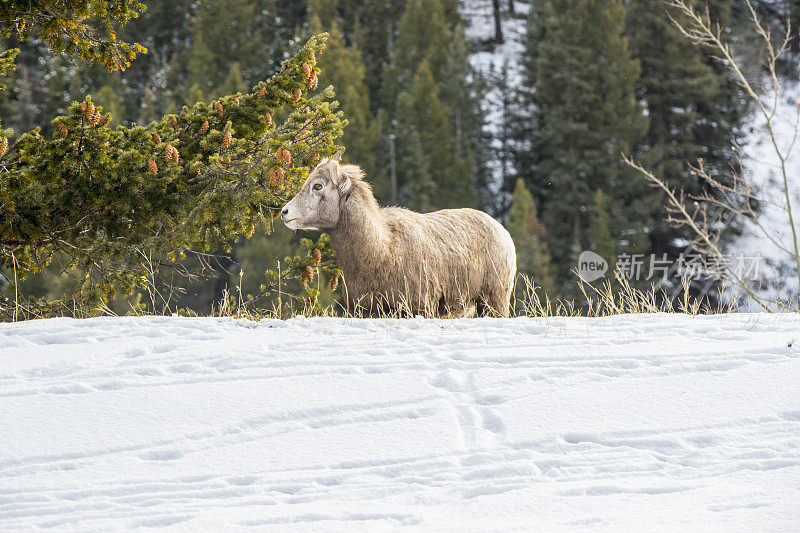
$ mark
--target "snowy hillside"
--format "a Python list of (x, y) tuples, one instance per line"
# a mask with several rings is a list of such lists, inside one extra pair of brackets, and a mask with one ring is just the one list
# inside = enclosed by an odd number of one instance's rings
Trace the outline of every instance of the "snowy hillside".
[(800, 525), (800, 315), (736, 315), (713, 316), (647, 315), (597, 319), (363, 320), (302, 318), (254, 323), (227, 319), (139, 318), (57, 319), (0, 325), (0, 531), (53, 526), (70, 530), (100, 530), (166, 526), (187, 531), (270, 530), (372, 531), (405, 527), (438, 531), (510, 528), (625, 530), (796, 530)]
[[(765, 127), (765, 121), (756, 110), (750, 122), (750, 131), (743, 148), (745, 177), (757, 189), (757, 193), (764, 201), (758, 222), (764, 227), (763, 231), (753, 224), (746, 224), (742, 236), (730, 246), (732, 252), (762, 258), (761, 262), (759, 291), (764, 297), (790, 299), (798, 294), (796, 267), (786, 250), (793, 250), (791, 225), (785, 209), (787, 203), (778, 153)], [(780, 155), (786, 160), (787, 178), (793, 210), (796, 218), (800, 212), (800, 150), (797, 145), (797, 139), (800, 116), (797, 100), (798, 84), (786, 83), (783, 93), (776, 101), (769, 93), (763, 97), (768, 109), (774, 109), (773, 126)], [(771, 237), (772, 241), (764, 236), (764, 231)], [(800, 226), (796, 219), (795, 224), (800, 232)]]

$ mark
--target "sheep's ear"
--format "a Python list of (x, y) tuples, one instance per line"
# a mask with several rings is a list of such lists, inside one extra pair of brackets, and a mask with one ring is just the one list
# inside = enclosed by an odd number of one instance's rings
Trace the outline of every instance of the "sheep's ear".
[(342, 148), (339, 150), (334, 154), (330, 157), (330, 160), (338, 162), (340, 161), (343, 154), (346, 148)]
[(348, 193), (352, 186), (352, 181), (350, 177), (346, 175), (341, 175), (340, 173), (338, 185), (340, 193), (342, 196)]

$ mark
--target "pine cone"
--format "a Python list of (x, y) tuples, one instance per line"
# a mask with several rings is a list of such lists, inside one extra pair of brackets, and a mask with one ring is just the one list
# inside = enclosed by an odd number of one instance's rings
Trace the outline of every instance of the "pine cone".
[(337, 289), (338, 285), (338, 276), (335, 276), (330, 279), (329, 283), (329, 287), (331, 291), (335, 291)]
[(204, 120), (204, 121), (201, 126), (200, 130), (201, 134), (205, 134), (209, 127), (209, 124), (207, 120)]
[(232, 138), (231, 132), (229, 130), (225, 132), (225, 133), (222, 140), (222, 148), (226, 150), (229, 146), (231, 142)]
[(265, 116), (265, 120), (267, 125), (270, 125), (272, 122), (272, 116), (270, 113), (266, 113)]
[(90, 119), (94, 114), (95, 110), (95, 106), (90, 102), (88, 102), (86, 108), (86, 117)]
[(275, 167), (271, 167), (268, 173), (269, 181), (270, 184), (274, 183), (277, 179), (277, 171)]
[(308, 63), (304, 63), (302, 67), (302, 70), (305, 77), (308, 78), (310, 77), (313, 71), (312, 66)]
[(220, 102), (216, 102), (214, 105), (214, 107), (218, 115), (221, 117), (224, 115), (224, 111), (223, 106)]
[(171, 127), (172, 125), (173, 130), (176, 130), (178, 125), (177, 118), (174, 116), (173, 115), (170, 119)]
[(172, 162), (177, 164), (179, 157), (179, 153), (175, 147), (168, 143), (165, 147), (163, 156), (167, 162)]
[(153, 159), (148, 159), (148, 164), (149, 170), (152, 174), (157, 175), (158, 171), (158, 167), (156, 163)]
[(292, 156), (288, 149), (282, 148), (284, 147), (279, 147), (276, 151), (275, 156), (278, 162), (281, 163), (290, 164), (292, 160)]
[(306, 266), (303, 271), (301, 275), (299, 280), (301, 284), (313, 282), (314, 274), (314, 269), (310, 266)]
[(81, 114), (85, 114), (87, 109), (87, 101), (86, 103), (85, 101), (81, 103), (80, 108)]
[(0, 136), (0, 157), (2, 157), (7, 152), (9, 144), (7, 138), (3, 136)]
[(59, 122), (57, 127), (61, 135), (65, 138), (68, 136), (69, 132), (67, 127), (63, 122)]
[(102, 117), (100, 111), (96, 108), (89, 122), (93, 125), (97, 125)]
[(265, 98), (264, 97), (266, 93), (266, 89), (265, 86), (261, 86), (257, 94), (259, 99)]
[(308, 57), (309, 61), (314, 65), (316, 65), (316, 58), (314, 52), (311, 52)]
[(240, 99), (237, 97), (235, 97), (234, 99), (234, 103), (237, 108), (240, 104)]
[(154, 133), (153, 140), (156, 145), (161, 144), (162, 140), (159, 134), (158, 133)]
[(314, 259), (316, 265), (318, 265), (321, 263), (322, 255), (321, 251), (319, 248), (315, 248), (312, 254), (312, 258)]
[(294, 101), (298, 101), (301, 98), (302, 94), (302, 90), (299, 88), (298, 88), (294, 91), (293, 96)]

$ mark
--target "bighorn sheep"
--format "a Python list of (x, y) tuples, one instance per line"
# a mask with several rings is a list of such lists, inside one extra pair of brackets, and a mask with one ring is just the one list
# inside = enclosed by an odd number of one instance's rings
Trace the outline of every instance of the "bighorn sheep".
[(289, 229), (313, 229), (327, 232), (331, 237), (343, 275), (343, 293), (349, 310), (373, 315), (380, 311), (444, 316), (464, 313), (475, 305), (478, 315), (507, 316), (516, 268), (515, 248), (509, 233), (495, 220), (485, 213), (469, 208), (444, 210), (422, 214), (398, 207), (379, 207), (369, 184), (363, 180), (363, 171), (356, 165), (340, 165), (341, 150), (333, 156), (320, 162), (310, 174), (299, 193), (283, 207), (281, 215)]

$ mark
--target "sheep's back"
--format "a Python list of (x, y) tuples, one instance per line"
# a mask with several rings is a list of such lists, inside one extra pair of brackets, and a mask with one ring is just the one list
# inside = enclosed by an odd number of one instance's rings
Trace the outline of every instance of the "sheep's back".
[(477, 291), (500, 276), (504, 283), (513, 278), (515, 271), (516, 258), (513, 243), (509, 234), (499, 223), (487, 214), (471, 208), (447, 209), (424, 214), (397, 207), (382, 209), (389, 235), (390, 246), (401, 259), (397, 263), (406, 275), (422, 274), (423, 278), (449, 286), (455, 281), (460, 284), (459, 290)]

